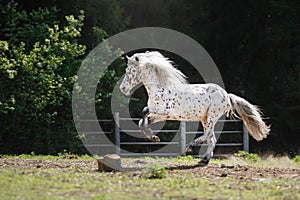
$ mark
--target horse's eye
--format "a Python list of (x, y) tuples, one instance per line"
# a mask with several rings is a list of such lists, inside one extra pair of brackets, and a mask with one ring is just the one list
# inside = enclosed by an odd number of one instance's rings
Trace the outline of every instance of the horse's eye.
[(134, 69), (130, 70), (134, 73), (136, 72), (136, 69)]
[(135, 60), (136, 61), (137, 61), (138, 63), (139, 59), (136, 55)]

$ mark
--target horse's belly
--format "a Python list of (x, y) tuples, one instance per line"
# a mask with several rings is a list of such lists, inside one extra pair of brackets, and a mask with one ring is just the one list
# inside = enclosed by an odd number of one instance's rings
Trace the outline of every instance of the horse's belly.
[(168, 119), (171, 120), (175, 120), (194, 121), (199, 121), (202, 117), (206, 116), (207, 112), (208, 104), (203, 103), (201, 104), (195, 104), (197, 103), (191, 104), (187, 102), (186, 102), (182, 104), (184, 105), (179, 106), (175, 106), (174, 108), (170, 110)]

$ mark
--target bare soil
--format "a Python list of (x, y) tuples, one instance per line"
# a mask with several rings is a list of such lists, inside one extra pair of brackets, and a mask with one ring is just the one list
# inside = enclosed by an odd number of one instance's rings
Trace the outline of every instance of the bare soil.
[[(236, 157), (231, 157), (225, 162), (219, 161), (210, 163), (205, 166), (199, 166), (196, 159), (191, 161), (187, 160), (183, 162), (171, 162), (167, 159), (137, 159), (139, 158), (131, 159), (122, 159), (122, 167), (129, 176), (135, 176), (141, 174), (145, 168), (155, 162), (165, 167), (169, 173), (170, 176), (178, 176), (186, 174), (190, 174), (196, 177), (203, 177), (213, 179), (223, 177), (231, 177), (235, 179), (249, 179), (262, 180), (272, 178), (295, 179), (300, 181), (300, 170), (299, 166), (276, 166), (256, 166), (255, 163), (250, 165), (241, 159)], [(67, 170), (76, 169), (94, 173), (97, 172), (97, 163), (95, 159), (88, 159), (86, 160), (74, 158), (58, 159), (26, 159), (15, 157), (10, 157), (6, 158), (0, 158), (0, 168), (29, 169), (37, 168), (46, 169)]]

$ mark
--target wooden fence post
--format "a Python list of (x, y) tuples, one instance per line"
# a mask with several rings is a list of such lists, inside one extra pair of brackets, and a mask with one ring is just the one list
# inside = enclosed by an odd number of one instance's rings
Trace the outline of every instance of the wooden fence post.
[(249, 152), (249, 136), (248, 131), (244, 123), (243, 124), (243, 149), (245, 152)]
[(186, 154), (185, 150), (186, 146), (186, 123), (185, 121), (181, 121), (180, 126), (180, 155), (181, 155), (185, 156)]
[(116, 112), (114, 117), (115, 121), (115, 140), (116, 154), (119, 155), (120, 155), (120, 121), (119, 112)]

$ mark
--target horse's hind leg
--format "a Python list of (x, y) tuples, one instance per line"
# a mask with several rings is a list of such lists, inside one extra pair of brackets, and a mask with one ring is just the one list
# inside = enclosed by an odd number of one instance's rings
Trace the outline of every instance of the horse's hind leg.
[(189, 144), (188, 144), (186, 148), (186, 152), (192, 152), (192, 148), (193, 146), (197, 146), (201, 144), (205, 141), (206, 141), (208, 136), (208, 132), (206, 131), (207, 127), (207, 117), (203, 118), (202, 117), (201, 121), (204, 132), (205, 133), (201, 136), (195, 139)]
[(214, 151), (217, 140), (216, 141), (215, 135), (213, 130), (211, 130), (209, 135), (208, 136), (207, 141), (208, 147), (206, 152), (202, 159), (199, 163), (201, 165), (206, 165), (208, 164), (210, 160), (213, 155), (213, 151)]
[(208, 112), (208, 115), (206, 119), (205, 120), (201, 120), (203, 126), (204, 132), (205, 133), (201, 136), (197, 138), (191, 143), (187, 149), (188, 151), (192, 146), (196, 146), (204, 142), (205, 141), (207, 141), (208, 146), (207, 150), (202, 159), (199, 163), (201, 165), (207, 165), (213, 155), (213, 151), (215, 147), (217, 141), (216, 140), (214, 132), (214, 127), (216, 123), (220, 116), (214, 115), (214, 113), (212, 109), (211, 108)]
[(206, 139), (208, 146), (207, 150), (202, 159), (199, 163), (201, 165), (206, 165), (208, 164), (210, 160), (213, 155), (213, 151), (214, 151), (217, 140), (216, 140), (214, 132), (214, 127), (218, 119), (218, 118), (211, 117), (207, 118), (209, 119), (207, 125), (205, 133), (206, 133)]
[(210, 160), (213, 155), (213, 152), (215, 148), (217, 140), (216, 139), (214, 131), (215, 124), (216, 124), (218, 120), (223, 114), (223, 112), (216, 112), (216, 110), (221, 111), (221, 108), (218, 109), (218, 107), (212, 107), (214, 108), (210, 108), (208, 112), (207, 123), (208, 121), (206, 128), (207, 137), (206, 139), (208, 146), (207, 150), (203, 157), (203, 158), (199, 163), (200, 165), (204, 165), (208, 164)]
[(150, 140), (156, 142), (160, 142), (160, 138), (153, 133), (152, 129), (148, 127), (149, 123), (149, 108), (147, 107), (145, 107), (142, 112), (142, 117), (143, 117), (139, 122), (139, 126), (143, 134)]

